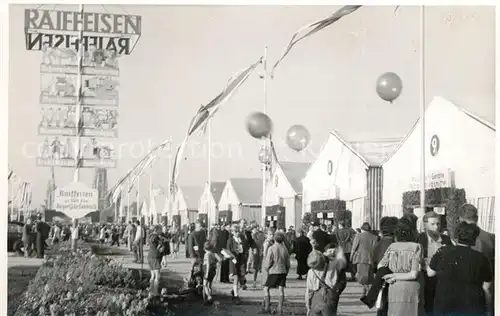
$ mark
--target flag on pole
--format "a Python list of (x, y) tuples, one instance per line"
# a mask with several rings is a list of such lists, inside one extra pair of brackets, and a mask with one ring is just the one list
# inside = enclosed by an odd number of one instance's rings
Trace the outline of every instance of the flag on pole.
[(174, 191), (177, 177), (179, 172), (178, 167), (182, 158), (185, 147), (190, 136), (197, 132), (203, 132), (206, 130), (208, 121), (215, 115), (220, 108), (221, 105), (231, 97), (234, 93), (247, 79), (262, 61), (263, 57), (260, 57), (257, 62), (254, 63), (245, 69), (232, 76), (229, 80), (224, 90), (205, 106), (201, 106), (191, 121), (186, 135), (184, 139), (177, 149), (172, 170), (171, 192)]
[(164, 207), (162, 213), (163, 216), (167, 216), (169, 213), (169, 209), (170, 197), (169, 195), (165, 195), (165, 202)]
[(31, 189), (31, 184), (24, 181), (20, 187), (20, 208), (22, 209), (26, 209), (30, 207), (31, 205), (32, 192)]
[(112, 198), (112, 202), (115, 203), (116, 203), (119, 198), (120, 198), (122, 193), (123, 187), (122, 185), (119, 185), (117, 189), (113, 192)]
[(282, 61), (296, 44), (303, 39), (317, 32), (338, 21), (343, 17), (352, 13), (361, 7), (361, 5), (346, 5), (341, 8), (334, 13), (330, 16), (321, 20), (311, 23), (301, 28), (293, 35), (291, 40), (282, 55), (274, 65), (271, 73), (273, 74), (276, 68)]
[(150, 217), (152, 214), (153, 218), (153, 224), (156, 224), (157, 214), (157, 210), (155, 200), (155, 196), (153, 190), (150, 193), (150, 204), (149, 213)]
[[(131, 169), (127, 173), (127, 174), (120, 179), (108, 192), (107, 197), (115, 195), (117, 190), (120, 190), (120, 186), (124, 184), (128, 179), (130, 183), (134, 184), (137, 177), (143, 173), (145, 168), (148, 167), (157, 156), (167, 145), (171, 143), (170, 139), (165, 141), (159, 145), (154, 147), (152, 150)], [(130, 193), (134, 185), (128, 185), (128, 192)]]
[(122, 193), (124, 192), (121, 190), (120, 189), (119, 201), (120, 199), (119, 208), (119, 219), (121, 223), (121, 220), (124, 215), (124, 206), (125, 202), (124, 204)]
[(144, 201), (141, 206), (140, 210), (140, 214), (137, 216), (139, 217), (143, 216), (147, 217), (149, 214), (149, 209), (146, 201)]
[(151, 155), (149, 155), (145, 161), (135, 170), (131, 176), (131, 178), (132, 186), (131, 186), (128, 188), (129, 192), (133, 189), (134, 185), (135, 184), (137, 179), (144, 173), (145, 169), (151, 165), (155, 158), (155, 156)]
[(15, 174), (13, 170), (12, 170), (10, 166), (8, 167), (9, 169), (8, 176), (8, 180), (10, 180), (13, 176), (14, 178)]

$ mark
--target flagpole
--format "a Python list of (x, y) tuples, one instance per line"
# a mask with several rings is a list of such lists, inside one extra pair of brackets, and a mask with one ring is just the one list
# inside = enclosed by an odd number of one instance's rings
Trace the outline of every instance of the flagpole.
[[(173, 204), (172, 197), (173, 194), (171, 189), (171, 185), (172, 181), (171, 182), (172, 164), (172, 137), (170, 137), (169, 149), (168, 166), (168, 193), (167, 193), (169, 198), (168, 201), (168, 214), (166, 214), (167, 218), (167, 223), (169, 215), (171, 218), (172, 214), (172, 208)], [(170, 223), (171, 226), (174, 223)]]
[(130, 178), (128, 178), (127, 181), (127, 210), (126, 219), (127, 225), (130, 220), (131, 216), (130, 203)]
[(211, 222), (210, 221), (211, 217), (209, 213), (211, 212), (211, 198), (210, 198), (212, 190), (211, 189), (211, 158), (212, 154), (211, 147), (212, 149), (211, 142), (211, 119), (209, 118), (207, 123), (208, 141), (208, 186), (207, 207), (207, 230), (209, 230), (211, 226)]
[[(149, 206), (151, 209), (152, 199), (154, 199), (153, 192), (153, 161), (150, 166), (151, 167), (149, 180), (149, 191), (150, 201)], [(150, 215), (148, 211), (148, 225), (151, 221), (151, 213)], [(153, 214), (153, 224), (154, 226), (156, 222), (155, 217), (156, 214)]]
[(137, 219), (141, 224), (142, 226), (142, 214), (139, 203), (140, 203), (140, 174), (137, 178), (137, 194), (136, 199), (137, 215)]
[[(114, 203), (114, 207), (115, 219), (116, 223), (119, 223), (119, 213), (118, 202), (118, 198)], [(121, 199), (121, 193), (120, 191), (120, 195), (119, 199)]]
[(15, 182), (13, 177), (13, 180), (11, 182), (11, 197), (10, 216), (10, 220), (13, 221), (14, 211), (14, 204), (15, 186)]
[[(262, 163), (262, 200), (261, 205), (262, 203), (261, 216), (261, 223), (263, 229), (265, 227), (266, 209), (266, 183), (267, 173), (266, 175), (267, 166), (265, 158)], [(264, 72), (264, 114), (267, 114), (267, 81), (268, 77), (267, 64), (267, 45), (264, 50), (263, 64)], [(264, 155), (266, 158), (267, 144), (267, 138), (263, 138), (263, 145)]]
[[(83, 27), (81, 23), (78, 26), (78, 37), (77, 60), (77, 73), (76, 84), (77, 90), (76, 101), (76, 126), (75, 159), (74, 182), (78, 182), (80, 177), (80, 163), (81, 155), (80, 151), (81, 143), (80, 145), (81, 137), (81, 128), (82, 94), (83, 93), (82, 88), (83, 52)], [(85, 16), (84, 15), (84, 5), (79, 3), (79, 12), (81, 17)]]
[(423, 4), (420, 7), (420, 73), (420, 109), (421, 131), (421, 170), (420, 179), (421, 177), (420, 186), (420, 211), (419, 218), (425, 214), (425, 180), (426, 174), (425, 167), (426, 169), (425, 160), (425, 149), (426, 151), (425, 140), (426, 135), (425, 132), (425, 23), (425, 8)]

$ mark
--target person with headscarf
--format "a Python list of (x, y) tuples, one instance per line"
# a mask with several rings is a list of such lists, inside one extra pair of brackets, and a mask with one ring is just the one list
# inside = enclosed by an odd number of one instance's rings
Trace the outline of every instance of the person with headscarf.
[(361, 284), (363, 288), (363, 296), (365, 296), (373, 279), (373, 262), (372, 251), (377, 241), (377, 237), (371, 231), (371, 226), (366, 221), (361, 227), (361, 233), (356, 234), (353, 240), (351, 254), (352, 264), (356, 266), (356, 272), (357, 270), (356, 278), (359, 284)]
[(455, 246), (443, 247), (438, 250), (427, 266), (427, 275), (437, 278), (434, 300), (434, 315), (439, 316), (463, 315), (472, 316), (480, 316), (487, 315), (488, 308), (492, 301), (492, 297), (489, 295), (492, 279), (492, 268), (487, 257), (481, 253), (472, 249), (479, 234), (479, 229), (476, 225), (462, 222), (457, 225), (455, 235), (457, 244)]
[(424, 288), (422, 292), (425, 310), (425, 313), (432, 314), (434, 309), (434, 300), (436, 285), (436, 278), (427, 275), (427, 266), (436, 252), (443, 246), (451, 246), (452, 244), (451, 239), (447, 236), (440, 233), (440, 219), (438, 214), (433, 211), (429, 211), (423, 217), (423, 221), (424, 231), (418, 235), (418, 241), (421, 245), (423, 260), (422, 268), (423, 284)]
[(307, 274), (306, 283), (305, 299), (306, 305), (307, 315), (312, 316), (324, 316), (337, 315), (338, 304), (340, 296), (346, 285), (345, 271), (342, 273), (347, 264), (344, 252), (340, 247), (336, 247), (332, 244), (328, 244), (325, 248), (325, 254), (318, 250), (314, 250), (308, 255), (307, 262), (310, 269)]
[(295, 242), (295, 257), (297, 261), (297, 270), (298, 280), (302, 280), (302, 276), (307, 275), (309, 268), (307, 264), (307, 260), (309, 253), (313, 250), (311, 245), (310, 240), (305, 234), (304, 229), (301, 229), (297, 238)]

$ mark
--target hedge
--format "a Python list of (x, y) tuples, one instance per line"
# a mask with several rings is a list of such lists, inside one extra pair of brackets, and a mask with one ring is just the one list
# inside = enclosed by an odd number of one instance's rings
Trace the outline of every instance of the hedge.
[(331, 211), (346, 210), (346, 201), (337, 199), (331, 199), (327, 200), (311, 201), (311, 212), (320, 211)]
[[(458, 208), (462, 205), (467, 202), (466, 197), (466, 193), (464, 189), (458, 189), (450, 187), (445, 187), (441, 188), (436, 188), (425, 190), (425, 199), (426, 205), (443, 205), (446, 210), (446, 218), (448, 230), (453, 237), (455, 228), (458, 223), (459, 214), (458, 213)], [(404, 192), (402, 197), (403, 213), (412, 213), (413, 207), (420, 205), (420, 191), (412, 191)]]

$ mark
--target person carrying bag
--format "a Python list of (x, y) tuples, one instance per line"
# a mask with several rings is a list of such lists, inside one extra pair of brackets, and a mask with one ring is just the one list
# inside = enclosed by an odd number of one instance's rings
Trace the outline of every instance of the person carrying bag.
[(314, 250), (309, 254), (307, 262), (310, 269), (307, 276), (305, 297), (307, 313), (308, 316), (333, 316), (337, 315), (338, 302), (342, 287), (339, 277), (339, 271), (345, 267), (346, 261), (343, 252), (341, 248), (326, 250), (325, 255), (319, 251)]

